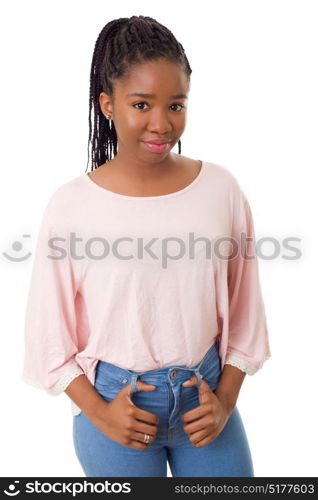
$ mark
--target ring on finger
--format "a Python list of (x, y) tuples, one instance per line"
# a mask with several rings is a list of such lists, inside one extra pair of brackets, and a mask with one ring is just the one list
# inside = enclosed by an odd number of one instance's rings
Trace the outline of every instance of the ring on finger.
[(145, 433), (144, 435), (144, 439), (143, 442), (145, 443), (149, 443), (150, 439), (150, 435)]

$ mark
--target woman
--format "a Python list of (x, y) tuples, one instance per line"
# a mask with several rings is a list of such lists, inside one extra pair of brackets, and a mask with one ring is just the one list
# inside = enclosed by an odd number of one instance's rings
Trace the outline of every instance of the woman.
[[(170, 31), (150, 17), (133, 16), (112, 21), (103, 28), (96, 42), (91, 69), (90, 108), (94, 107), (93, 135), (90, 121), (92, 171), (67, 182), (53, 193), (46, 207), (39, 232), (26, 316), (24, 380), (54, 395), (64, 392), (71, 398), (72, 406), (75, 451), (85, 475), (101, 477), (167, 476), (167, 461), (174, 477), (254, 476), (253, 465), (247, 437), (236, 403), (245, 375), (256, 373), (270, 356), (267, 327), (255, 252), (253, 220), (249, 204), (236, 179), (226, 168), (212, 163), (182, 156), (180, 138), (185, 128), (191, 69), (183, 48)], [(170, 152), (178, 141), (178, 154)], [(240, 239), (245, 235), (245, 247)]]

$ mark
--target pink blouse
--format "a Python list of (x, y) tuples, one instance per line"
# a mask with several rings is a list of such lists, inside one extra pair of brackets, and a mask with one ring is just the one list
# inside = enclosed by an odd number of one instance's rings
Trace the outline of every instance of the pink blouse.
[[(203, 161), (200, 172), (193, 182), (179, 191), (165, 195), (140, 197), (118, 194), (99, 186), (85, 173), (60, 186), (51, 196), (45, 209), (38, 234), (25, 317), (23, 381), (55, 395), (62, 393), (74, 378), (84, 373), (93, 385), (97, 360), (106, 361), (128, 370), (145, 371), (176, 365), (192, 366), (199, 363), (212, 344), (219, 339), (222, 367), (228, 363), (253, 376), (271, 355), (264, 307), (260, 285), (253, 222), (250, 206), (235, 177), (223, 166)], [(72, 415), (78, 415), (82, 410), (72, 401)], [(247, 245), (242, 243), (245, 234)]]

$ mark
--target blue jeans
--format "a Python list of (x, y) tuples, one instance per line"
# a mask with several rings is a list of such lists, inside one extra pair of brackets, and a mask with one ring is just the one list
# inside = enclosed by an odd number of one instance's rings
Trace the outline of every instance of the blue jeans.
[[(125, 446), (109, 438), (96, 428), (83, 412), (73, 417), (73, 437), (76, 455), (86, 476), (91, 477), (167, 477), (167, 461), (173, 477), (254, 477), (253, 465), (249, 446), (242, 419), (236, 406), (232, 412), (230, 417), (222, 431), (212, 442), (200, 448), (195, 448), (191, 443), (188, 436), (183, 429), (183, 423), (180, 418), (182, 414), (200, 405), (197, 386), (183, 388), (181, 384), (195, 374), (198, 379), (198, 387), (203, 377), (214, 392), (221, 376), (221, 362), (218, 350), (218, 343), (214, 343), (199, 364), (193, 367), (179, 366), (170, 366), (165, 368), (143, 372), (126, 370), (104, 361), (99, 360), (96, 367), (95, 388), (105, 401), (110, 402), (124, 385), (131, 383), (133, 392), (131, 398), (135, 405), (159, 416), (158, 430), (155, 440), (144, 450), (139, 450)], [(152, 392), (137, 391), (136, 384), (137, 379), (156, 386)]]

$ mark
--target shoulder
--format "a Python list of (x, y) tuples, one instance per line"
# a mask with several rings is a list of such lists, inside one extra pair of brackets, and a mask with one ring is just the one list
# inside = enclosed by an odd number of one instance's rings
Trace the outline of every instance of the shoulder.
[(204, 162), (205, 166), (207, 175), (209, 179), (214, 186), (218, 189), (222, 190), (225, 194), (235, 196), (244, 196), (241, 185), (238, 179), (229, 168), (219, 164), (208, 161)]
[(44, 215), (53, 222), (57, 222), (66, 219), (71, 212), (76, 213), (83, 204), (83, 174), (82, 174), (60, 185), (51, 192), (44, 210)]
[(236, 190), (240, 191), (240, 186), (238, 180), (229, 168), (211, 161), (203, 160), (197, 160), (181, 155), (176, 155), (178, 160), (182, 166), (187, 166), (191, 167), (195, 166), (199, 163), (202, 163), (202, 167), (204, 167), (206, 171), (208, 178), (219, 186), (221, 186), (224, 188)]
[(223, 183), (223, 185), (233, 189), (239, 187), (239, 183), (238, 180), (228, 167), (209, 161), (205, 161), (207, 171), (210, 178), (217, 182)]

